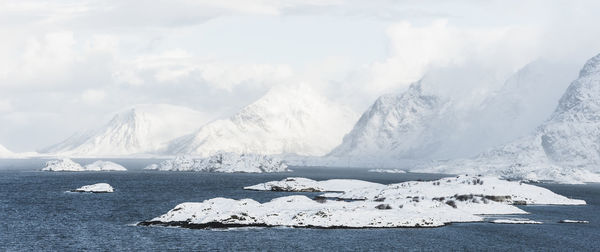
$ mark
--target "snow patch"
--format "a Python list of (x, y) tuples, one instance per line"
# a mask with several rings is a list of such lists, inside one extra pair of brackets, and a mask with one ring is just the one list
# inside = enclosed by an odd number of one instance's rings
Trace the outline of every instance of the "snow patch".
[(86, 185), (81, 187), (70, 191), (73, 192), (81, 192), (100, 193), (110, 193), (114, 192), (114, 190), (112, 186), (106, 183), (96, 183), (98, 184)]
[(561, 223), (570, 223), (585, 224), (589, 224), (589, 221), (583, 220), (573, 220), (565, 219), (567, 220), (562, 220), (558, 222)]
[(490, 221), (490, 223), (501, 224), (543, 224), (543, 222), (531, 220), (523, 218), (512, 218), (510, 219), (497, 219)]

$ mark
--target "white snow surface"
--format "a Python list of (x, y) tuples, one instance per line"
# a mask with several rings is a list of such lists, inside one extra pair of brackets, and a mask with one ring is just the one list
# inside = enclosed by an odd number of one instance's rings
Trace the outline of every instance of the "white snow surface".
[(529, 135), (507, 144), (496, 147), (479, 155), (472, 159), (455, 160), (426, 166), (418, 170), (428, 172), (457, 173), (467, 172), (471, 173), (496, 175), (504, 178), (537, 181), (547, 180), (562, 183), (600, 182), (600, 127), (600, 54), (588, 61), (580, 72), (579, 76), (569, 87), (560, 100), (556, 109), (550, 118)]
[(102, 193), (110, 193), (114, 192), (114, 190), (112, 186), (106, 183), (96, 183), (98, 184), (86, 185), (81, 187), (71, 191), (74, 192), (83, 192)]
[(587, 203), (583, 200), (571, 199), (557, 194), (545, 188), (520, 182), (503, 180), (496, 177), (487, 176), (487, 177), (460, 175), (460, 176), (444, 178), (434, 181), (413, 181), (387, 185), (385, 189), (373, 188), (361, 188), (353, 190), (349, 190), (342, 193), (329, 193), (322, 195), (326, 197), (335, 197), (345, 199), (377, 199), (395, 197), (423, 197), (427, 198), (446, 197), (452, 197), (458, 195), (502, 196), (507, 203), (543, 204), (548, 205), (583, 205)]
[(415, 156), (421, 156), (425, 153), (430, 152), (432, 147), (436, 145), (436, 139), (430, 135), (428, 128), (431, 123), (439, 118), (447, 104), (446, 100), (434, 95), (428, 94), (423, 90), (421, 82), (413, 83), (402, 95), (385, 95), (380, 97), (360, 118), (350, 133), (344, 136), (342, 144), (331, 151), (327, 156), (351, 158), (355, 159), (367, 156), (372, 160), (393, 156), (399, 158), (403, 158)]
[(62, 158), (64, 159), (59, 159), (47, 161), (44, 168), (42, 168), (42, 171), (85, 171), (84, 167), (68, 158)]
[(0, 145), (0, 158), (7, 158), (15, 156), (15, 153), (12, 152), (2, 145)]
[(84, 166), (85, 171), (125, 171), (128, 170), (124, 167), (116, 163), (109, 161), (105, 161), (99, 160)]
[(41, 171), (51, 171), (60, 172), (64, 171), (69, 172), (74, 172), (97, 171), (126, 171), (126, 168), (116, 163), (109, 161), (105, 161), (99, 160), (84, 166), (82, 166), (78, 163), (70, 159), (66, 158), (51, 160), (47, 162), (45, 166)]
[(75, 135), (58, 144), (46, 148), (41, 152), (64, 156), (119, 156), (148, 153), (153, 153), (165, 147), (167, 142), (176, 138), (192, 132), (207, 122), (210, 118), (203, 113), (184, 107), (165, 104), (139, 104), (119, 112), (106, 124), (94, 130)]
[(570, 223), (585, 224), (589, 224), (589, 221), (583, 220), (572, 220), (567, 219), (559, 221), (559, 223)]
[(311, 179), (299, 177), (290, 177), (279, 181), (272, 181), (251, 186), (243, 187), (247, 190), (270, 191), (304, 192), (343, 192), (352, 189), (369, 187), (370, 188), (382, 188), (386, 186), (376, 183), (352, 179), (333, 179), (322, 181), (316, 181)]
[(205, 158), (193, 158), (186, 156), (178, 156), (173, 159), (164, 161), (159, 164), (152, 164), (144, 168), (150, 170), (173, 171), (192, 171), (215, 172), (234, 173), (238, 172), (249, 173), (278, 172), (284, 172), (289, 171), (286, 164), (282, 161), (274, 157), (270, 157), (266, 155), (248, 154), (241, 154), (221, 152)]
[(543, 222), (533, 220), (522, 218), (512, 218), (510, 219), (497, 219), (490, 221), (491, 223), (500, 224), (543, 224)]
[(351, 129), (356, 120), (357, 116), (352, 110), (330, 101), (307, 86), (300, 85), (296, 86), (278, 86), (273, 88), (257, 101), (243, 108), (236, 114), (227, 119), (217, 120), (203, 126), (195, 132), (172, 141), (165, 151), (166, 154), (177, 155), (185, 155), (208, 156), (222, 151), (226, 152), (264, 154), (269, 155), (291, 153), (302, 155), (320, 156), (325, 154), (341, 143), (343, 135)]
[[(585, 204), (585, 201), (569, 199), (540, 187), (486, 177), (475, 177), (462, 176), (426, 182), (408, 182), (383, 186), (360, 188), (354, 188), (355, 182), (339, 183), (350, 187), (335, 189), (346, 191), (346, 193), (329, 193), (329, 197), (339, 197), (333, 200), (324, 199), (313, 200), (305, 196), (297, 195), (276, 198), (268, 202), (260, 203), (251, 199), (239, 199), (215, 198), (196, 203), (191, 202), (180, 204), (165, 214), (149, 221), (144, 225), (197, 225), (197, 227), (210, 227), (216, 223), (222, 226), (279, 226), (328, 228), (345, 227), (363, 228), (372, 227), (437, 227), (453, 222), (465, 222), (484, 221), (484, 214), (525, 214), (528, 213), (512, 205), (520, 200), (533, 204)], [(336, 199), (364, 199), (356, 201), (341, 201)]]

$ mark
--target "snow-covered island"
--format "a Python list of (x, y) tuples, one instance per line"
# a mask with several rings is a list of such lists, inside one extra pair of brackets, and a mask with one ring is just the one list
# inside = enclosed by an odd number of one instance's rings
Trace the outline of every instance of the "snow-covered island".
[(112, 186), (106, 183), (96, 183), (98, 184), (86, 185), (70, 191), (73, 192), (80, 192), (99, 193), (110, 193), (114, 192), (114, 190)]
[(310, 179), (298, 177), (292, 177), (277, 181), (272, 181), (251, 186), (244, 187), (245, 190), (270, 191), (304, 192), (343, 192), (350, 189), (370, 187), (371, 188), (382, 188), (386, 185), (359, 180), (351, 179), (334, 179), (322, 181), (317, 181)]
[(67, 158), (62, 158), (64, 159), (51, 160), (47, 162), (46, 163), (44, 168), (42, 168), (42, 171), (85, 171), (83, 167), (79, 164)]
[(369, 172), (382, 173), (406, 173), (406, 171), (405, 170), (397, 169), (371, 169), (367, 171)]
[(84, 166), (85, 171), (127, 171), (127, 169), (121, 165), (118, 164), (110, 161), (105, 161), (99, 160)]
[(222, 152), (205, 158), (193, 158), (185, 156), (178, 156), (173, 159), (164, 161), (159, 164), (153, 164), (146, 167), (147, 170), (174, 171), (189, 171), (212, 172), (235, 173), (256, 173), (279, 172), (285, 172), (289, 171), (286, 164), (283, 161), (276, 158), (265, 155), (247, 154), (239, 154)]
[(558, 222), (561, 223), (567, 223), (584, 224), (589, 224), (589, 221), (583, 220), (573, 220), (565, 219), (567, 220), (562, 220)]
[(66, 171), (71, 172), (94, 171), (126, 171), (126, 168), (114, 162), (106, 161), (99, 160), (87, 165), (83, 166), (67, 158), (52, 160), (48, 161), (42, 171), (48, 171), (61, 172)]
[(497, 219), (490, 221), (490, 223), (501, 224), (543, 224), (543, 222), (537, 221), (532, 220), (524, 218), (512, 218), (508, 219)]
[[(276, 226), (315, 228), (376, 228), (421, 227), (437, 227), (456, 222), (477, 222), (486, 221), (482, 215), (526, 214), (527, 212), (515, 206), (523, 204), (541, 204), (584, 205), (586, 201), (567, 198), (544, 188), (527, 184), (502, 180), (494, 177), (481, 177), (459, 176), (424, 182), (411, 181), (383, 186), (353, 187), (354, 182), (341, 184), (352, 185), (347, 188), (334, 188), (345, 192), (337, 193), (326, 193), (315, 199), (300, 195), (282, 197), (263, 203), (250, 199), (240, 199), (215, 198), (196, 203), (192, 202), (180, 204), (165, 214), (148, 221), (141, 222), (137, 225), (176, 226), (190, 228), (217, 228), (251, 226), (267, 227)], [(272, 182), (262, 184), (262, 188), (268, 189), (267, 184), (282, 185)], [(286, 186), (286, 180), (278, 182)], [(261, 185), (251, 187), (261, 188)]]

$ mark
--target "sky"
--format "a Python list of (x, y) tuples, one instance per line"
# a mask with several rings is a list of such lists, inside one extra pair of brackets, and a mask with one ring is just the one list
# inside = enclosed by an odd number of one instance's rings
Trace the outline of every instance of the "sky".
[(445, 73), (435, 88), (441, 93), (456, 93), (463, 98), (477, 100), (496, 89), (513, 73), (525, 65), (540, 58), (580, 65), (600, 52), (599, 1), (440, 1), (266, 0), (258, 1), (242, 0), (196, 1), (180, 0), (160, 1), (98, 0), (56, 1), (0, 0), (0, 144), (14, 151), (33, 151), (58, 142), (77, 132), (99, 127), (117, 111), (138, 104), (165, 103), (189, 107), (215, 118), (226, 117), (258, 98), (274, 86), (302, 83), (311, 86), (334, 101), (344, 104), (361, 113), (380, 95), (402, 91), (411, 83), (440, 71)]

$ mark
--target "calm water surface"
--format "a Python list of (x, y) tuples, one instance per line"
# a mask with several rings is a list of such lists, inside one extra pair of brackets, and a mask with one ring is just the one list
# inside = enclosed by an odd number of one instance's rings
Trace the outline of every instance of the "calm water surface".
[[(265, 174), (220, 174), (181, 172), (164, 172), (142, 171), (147, 162), (126, 160), (119, 161), (131, 170), (126, 172), (51, 173), (33, 171), (40, 168), (43, 162), (38, 160), (0, 161), (0, 251), (32, 250), (36, 251), (111, 250), (263, 250), (277, 251), (282, 250), (336, 251), (357, 250), (362, 251), (413, 250), (509, 250), (600, 251), (600, 184), (576, 185), (558, 185), (548, 184), (542, 185), (565, 196), (587, 200), (588, 206), (522, 206), (531, 214), (524, 217), (545, 222), (541, 225), (517, 225), (482, 223), (453, 224), (445, 227), (422, 229), (340, 229), (246, 228), (222, 230), (191, 230), (179, 228), (149, 227), (133, 226), (137, 222), (161, 215), (180, 203), (190, 201), (202, 201), (213, 197), (250, 198), (263, 202), (273, 198), (296, 193), (244, 191), (241, 187), (272, 180), (278, 180), (290, 176), (301, 176), (319, 180), (334, 178), (352, 178), (387, 184), (416, 179), (436, 179), (444, 175), (410, 174), (391, 174), (371, 173), (359, 169), (305, 168), (295, 168), (293, 173)], [(109, 183), (117, 190), (111, 194), (85, 194), (64, 192), (84, 185), (101, 182)], [(577, 219), (588, 220), (591, 224), (558, 224), (561, 219)]]

